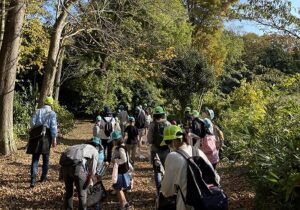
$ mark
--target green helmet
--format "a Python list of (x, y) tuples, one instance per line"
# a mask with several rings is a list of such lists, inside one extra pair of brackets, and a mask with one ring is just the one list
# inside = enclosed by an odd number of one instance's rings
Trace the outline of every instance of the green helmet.
[(197, 110), (193, 110), (192, 114), (194, 118), (195, 117), (199, 117), (199, 112)]
[(166, 141), (169, 140), (173, 140), (182, 138), (183, 137), (183, 133), (181, 128), (179, 126), (175, 125), (171, 125), (169, 126), (164, 129), (163, 140), (160, 145), (161, 146), (165, 146), (166, 144), (165, 140)]
[(165, 113), (164, 109), (160, 106), (156, 106), (158, 107), (155, 107), (153, 115), (154, 113), (154, 115), (157, 114), (165, 114)]
[(191, 108), (190, 107), (186, 107), (185, 110), (185, 112), (191, 112)]
[(45, 105), (49, 105), (52, 106), (54, 101), (55, 100), (51, 97), (46, 97), (45, 101), (44, 102)]

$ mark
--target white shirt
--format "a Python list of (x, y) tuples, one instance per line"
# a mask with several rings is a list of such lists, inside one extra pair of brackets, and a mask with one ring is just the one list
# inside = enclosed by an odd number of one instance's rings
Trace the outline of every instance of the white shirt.
[[(184, 196), (186, 196), (187, 190), (187, 160), (181, 155), (174, 151), (174, 152), (169, 153), (166, 159), (165, 164), (165, 174), (163, 179), (161, 183), (161, 191), (165, 197), (170, 197), (177, 193), (176, 209), (179, 210), (193, 210), (193, 207), (187, 206), (185, 205), (180, 192), (178, 192), (178, 194), (175, 186), (179, 186)], [(190, 145), (184, 144), (178, 149), (185, 151), (188, 155), (192, 156), (192, 148)], [(201, 157), (209, 164), (210, 164), (209, 160), (207, 158), (204, 153), (200, 150), (198, 151)]]
[(100, 136), (101, 140), (106, 139), (106, 140), (110, 138), (108, 135), (107, 137), (104, 131), (105, 125), (107, 121), (108, 122), (110, 122), (111, 120), (113, 130), (114, 132), (115, 124), (116, 123), (114, 118), (112, 117), (105, 117), (106, 122), (103, 120), (104, 119), (101, 119), (100, 124)]

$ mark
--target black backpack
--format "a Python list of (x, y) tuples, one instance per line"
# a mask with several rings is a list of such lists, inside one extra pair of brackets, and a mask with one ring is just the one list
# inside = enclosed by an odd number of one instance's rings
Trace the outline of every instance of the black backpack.
[[(216, 175), (213, 168), (205, 162), (205, 160), (200, 156), (198, 152), (198, 148), (193, 147), (193, 152), (191, 157), (185, 152), (181, 150), (176, 151), (186, 159), (188, 163), (187, 174), (187, 192), (185, 198), (179, 186), (178, 188), (185, 204), (194, 207), (194, 209), (209, 210), (228, 210), (228, 198), (219, 187), (219, 186), (216, 180)], [(209, 183), (212, 187), (208, 187)]]
[[(163, 138), (164, 128), (168, 126), (167, 125), (166, 122), (158, 122), (154, 121), (153, 124), (154, 122), (153, 137), (153, 143), (157, 148), (161, 148), (161, 146), (160, 145), (163, 140)], [(166, 147), (168, 146), (163, 146)]]
[(111, 117), (110, 121), (106, 121), (105, 117), (103, 117), (104, 123), (105, 121), (104, 132), (107, 137), (109, 137), (113, 131), (113, 128), (112, 123), (113, 117)]

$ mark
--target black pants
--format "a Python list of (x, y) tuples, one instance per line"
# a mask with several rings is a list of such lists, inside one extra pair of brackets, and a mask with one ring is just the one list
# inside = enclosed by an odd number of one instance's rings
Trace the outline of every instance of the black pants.
[(87, 173), (84, 169), (84, 167), (80, 164), (81, 165), (64, 167), (62, 168), (63, 172), (63, 176), (65, 184), (65, 190), (66, 190), (65, 194), (64, 205), (64, 209), (68, 210), (72, 210), (73, 208), (73, 200), (74, 183), (78, 192), (79, 206), (79, 210), (86, 210), (87, 208), (87, 190), (84, 190), (83, 187), (87, 177)]
[[(111, 162), (112, 154), (112, 149), (113, 147), (112, 142), (108, 143), (107, 144), (108, 140), (109, 139), (102, 139), (102, 143), (104, 150), (105, 160), (103, 161)], [(107, 152), (106, 150), (107, 147)]]

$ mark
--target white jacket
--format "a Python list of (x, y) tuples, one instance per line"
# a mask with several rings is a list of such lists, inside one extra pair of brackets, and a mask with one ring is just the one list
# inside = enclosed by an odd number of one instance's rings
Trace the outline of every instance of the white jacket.
[[(174, 152), (169, 153), (166, 159), (165, 164), (165, 173), (161, 183), (161, 191), (165, 197), (170, 197), (177, 193), (177, 201), (176, 205), (176, 209), (179, 210), (193, 210), (193, 207), (187, 206), (185, 205), (180, 192), (178, 192), (178, 194), (175, 186), (179, 186), (184, 196), (186, 196), (187, 190), (187, 160), (181, 155), (174, 151)], [(185, 151), (188, 155), (192, 156), (192, 146), (185, 144), (184, 144), (178, 149)], [(211, 164), (204, 153), (200, 150), (199, 149), (199, 153), (202, 158), (207, 162), (207, 164), (211, 165)]]
[(101, 118), (100, 125), (100, 136), (101, 140), (107, 140), (111, 137), (107, 136), (106, 135), (104, 131), (105, 125), (107, 121), (108, 122), (110, 122), (111, 120), (113, 131), (114, 131), (116, 121), (115, 120), (113, 117), (105, 117), (106, 122), (105, 121), (102, 119)]

